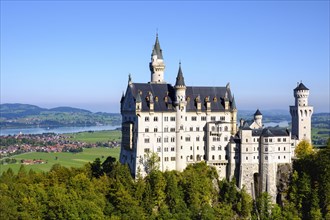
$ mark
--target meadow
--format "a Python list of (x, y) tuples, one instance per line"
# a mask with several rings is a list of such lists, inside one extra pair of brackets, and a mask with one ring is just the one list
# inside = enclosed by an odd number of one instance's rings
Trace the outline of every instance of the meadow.
[(18, 155), (13, 156), (10, 158), (15, 158), (19, 163), (13, 164), (0, 165), (0, 169), (1, 173), (11, 168), (16, 174), (21, 166), (20, 162), (22, 159), (29, 160), (42, 160), (47, 162), (43, 164), (24, 165), (27, 171), (31, 169), (38, 172), (44, 172), (49, 171), (54, 164), (59, 164), (66, 167), (81, 167), (85, 164), (89, 162), (93, 162), (96, 158), (100, 158), (102, 162), (109, 156), (115, 157), (118, 161), (120, 151), (120, 147), (114, 148), (107, 148), (100, 147), (96, 148), (85, 148), (82, 153), (59, 152), (55, 153), (35, 152), (26, 153)]
[[(120, 151), (120, 147), (111, 148), (101, 147), (95, 148), (84, 148), (82, 152), (78, 153), (62, 152), (51, 153), (41, 152), (31, 152), (12, 156), (9, 158), (14, 158), (19, 162), (15, 164), (10, 164), (0, 165), (0, 174), (10, 168), (16, 173), (17, 173), (21, 166), (21, 160), (42, 160), (47, 162), (43, 164), (24, 165), (27, 171), (31, 169), (38, 172), (44, 172), (49, 171), (54, 164), (59, 164), (66, 167), (81, 167), (85, 164), (89, 162), (93, 162), (96, 158), (100, 158), (102, 162), (109, 156), (115, 157), (118, 161)], [(79, 141), (89, 143), (95, 143), (100, 142), (102, 143), (112, 141), (120, 141), (121, 137), (121, 132), (117, 130), (112, 131), (106, 131), (84, 132), (65, 134), (71, 140)]]

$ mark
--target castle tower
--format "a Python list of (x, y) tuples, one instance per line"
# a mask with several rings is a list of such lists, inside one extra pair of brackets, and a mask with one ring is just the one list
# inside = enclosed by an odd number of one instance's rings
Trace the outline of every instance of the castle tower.
[(160, 47), (159, 41), (158, 38), (158, 33), (156, 36), (156, 39), (151, 56), (151, 61), (149, 64), (150, 69), (151, 73), (151, 83), (156, 83), (161, 84), (166, 83), (164, 80), (164, 75), (165, 65), (163, 59), (162, 50)]
[(263, 117), (260, 111), (259, 110), (258, 108), (254, 115), (254, 120), (258, 126), (259, 125), (261, 128), (262, 126), (262, 117)]
[(292, 136), (296, 136), (298, 140), (302, 140), (304, 139), (310, 142), (311, 142), (311, 117), (313, 113), (313, 107), (308, 105), (308, 102), (309, 90), (301, 81), (294, 90), (295, 104), (294, 106), (290, 106), (290, 112), (292, 119)]
[(186, 88), (183, 75), (181, 68), (181, 64), (180, 62), (179, 67), (178, 74), (176, 80), (175, 87), (174, 85), (175, 90), (176, 100), (175, 99), (176, 109), (176, 169), (180, 171), (181, 171), (186, 168), (187, 155), (185, 155), (184, 143), (184, 121), (186, 110)]
[(231, 121), (232, 125), (232, 129), (231, 134), (234, 135), (237, 133), (237, 111), (236, 104), (234, 96), (233, 96), (231, 104), (232, 110), (232, 119)]

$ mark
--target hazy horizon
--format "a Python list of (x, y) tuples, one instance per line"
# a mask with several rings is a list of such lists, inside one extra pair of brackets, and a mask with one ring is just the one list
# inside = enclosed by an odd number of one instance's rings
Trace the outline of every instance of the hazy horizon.
[(164, 80), (174, 85), (180, 60), (186, 84), (190, 86), (225, 86), (229, 81), (239, 111), (245, 109), (278, 109), (289, 110), (289, 106), (294, 104), (293, 90), (301, 80), (310, 90), (309, 104), (314, 106), (314, 112), (330, 112), (329, 57), (329, 1), (301, 1), (229, 2), (225, 1), (197, 2), (169, 2), (53, 1), (1, 1), (1, 103), (21, 103), (49, 107), (70, 106), (96, 111), (119, 113), (121, 93), (126, 91), (128, 74), (131, 73), (133, 82), (146, 83), (150, 81), (149, 63), (157, 29), (166, 67)]

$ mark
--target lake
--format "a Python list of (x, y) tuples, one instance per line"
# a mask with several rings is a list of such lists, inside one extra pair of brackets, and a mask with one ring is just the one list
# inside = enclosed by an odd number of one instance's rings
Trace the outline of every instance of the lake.
[(35, 127), (33, 128), (11, 128), (5, 129), (1, 128), (0, 131), (0, 136), (10, 135), (14, 135), (22, 133), (23, 134), (32, 134), (53, 133), (59, 134), (68, 133), (74, 133), (86, 131), (93, 131), (110, 130), (114, 130), (120, 127), (119, 125), (117, 126), (106, 125), (102, 126), (97, 126), (77, 127), (66, 127), (46, 128)]

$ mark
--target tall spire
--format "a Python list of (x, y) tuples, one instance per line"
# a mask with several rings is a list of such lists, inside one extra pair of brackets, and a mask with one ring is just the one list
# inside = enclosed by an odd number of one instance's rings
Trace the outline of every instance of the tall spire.
[(158, 33), (156, 33), (156, 39), (152, 53), (152, 57), (153, 55), (157, 55), (158, 60), (159, 59), (163, 59), (162, 50), (160, 46), (159, 40), (158, 37)]
[(237, 109), (236, 106), (234, 95), (233, 94), (232, 103), (232, 109)]
[(149, 64), (150, 69), (151, 73), (151, 83), (158, 83), (163, 84), (161, 83), (166, 83), (164, 80), (164, 75), (165, 65), (163, 60), (162, 49), (161, 49), (158, 37), (158, 33), (156, 33), (156, 40), (154, 45), (153, 48), (151, 56), (151, 61)]
[(175, 87), (180, 86), (185, 86), (184, 78), (183, 75), (181, 67), (181, 62), (179, 63), (179, 67), (178, 74), (176, 80)]

